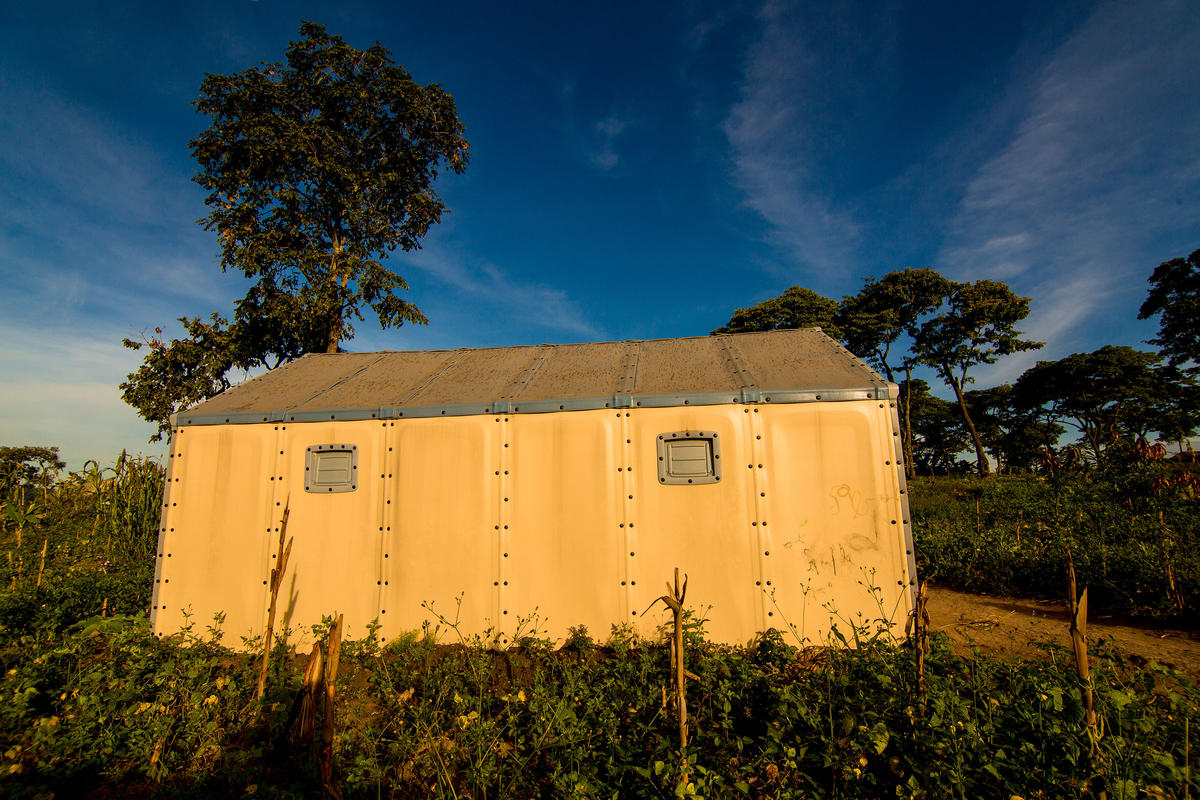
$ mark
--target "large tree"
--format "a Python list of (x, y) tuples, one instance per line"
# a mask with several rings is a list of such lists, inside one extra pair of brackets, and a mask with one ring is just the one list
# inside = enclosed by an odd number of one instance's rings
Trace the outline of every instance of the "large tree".
[[(931, 268), (895, 270), (878, 279), (867, 278), (858, 294), (845, 297), (840, 305), (836, 320), (848, 349), (882, 372), (890, 382), (895, 382), (894, 367), (896, 354), (893, 350), (902, 336), (915, 337), (920, 321), (939, 307), (949, 295), (954, 284)], [(913, 476), (911, 398), (904, 392), (900, 392), (900, 414), (904, 429), (903, 446), (906, 469)], [(913, 357), (905, 351), (897, 366), (905, 371), (905, 386), (912, 387)]]
[(222, 269), (240, 272), (253, 282), (228, 324), (217, 314), (210, 321), (184, 319), (188, 338), (170, 342), (125, 340), (131, 348), (151, 347), (145, 364), (122, 385), (125, 400), (163, 428), (168, 414), (228, 385), (227, 369), (271, 367), (309, 351), (336, 352), (368, 310), (383, 328), (427, 321), (419, 309), (397, 293), (409, 287), (384, 261), (394, 249), (412, 250), (447, 209), (432, 187), (442, 168), (461, 173), (468, 162), (468, 148), (452, 97), (436, 84), (418, 85), (379, 43), (363, 51), (352, 47), (317, 23), (304, 22), (283, 63), (268, 63), (231, 75), (207, 75), (194, 106), (212, 122), (190, 145), (200, 169), (195, 179), (207, 192), (208, 215), (199, 222), (218, 237)]
[(1139, 311), (1139, 318), (1145, 319), (1160, 313), (1158, 336), (1148, 342), (1157, 346), (1170, 365), (1190, 364), (1189, 371), (1194, 373), (1200, 371), (1200, 249), (1185, 258), (1177, 258), (1160, 264), (1149, 279), (1150, 291)]
[(1132, 438), (1157, 429), (1171, 429), (1182, 424), (1190, 434), (1187, 422), (1173, 418), (1178, 410), (1172, 400), (1194, 397), (1193, 390), (1174, 369), (1160, 367), (1160, 355), (1124, 346), (1106, 346), (1090, 353), (1076, 353), (1055, 361), (1039, 362), (1020, 377), (1014, 386), (1014, 401), (1017, 406), (1038, 411), (1049, 421), (1064, 422), (1079, 431), (1094, 460), (1101, 461), (1109, 444), (1118, 437)]
[(841, 332), (835, 320), (839, 307), (838, 302), (807, 288), (791, 286), (781, 296), (763, 301), (751, 307), (737, 309), (727, 324), (713, 331), (713, 334), (779, 330), (818, 326), (835, 339), (841, 339)]
[(948, 299), (946, 310), (924, 322), (914, 338), (913, 351), (916, 360), (932, 368), (954, 393), (976, 452), (978, 474), (985, 475), (989, 472), (988, 461), (983, 442), (973, 422), (964, 396), (965, 386), (973, 381), (969, 371), (978, 365), (994, 363), (999, 357), (1019, 352), (1040, 348), (1042, 343), (1024, 339), (1014, 325), (1028, 316), (1030, 298), (1017, 296), (1005, 283), (989, 280), (980, 280), (975, 282), (955, 284)]

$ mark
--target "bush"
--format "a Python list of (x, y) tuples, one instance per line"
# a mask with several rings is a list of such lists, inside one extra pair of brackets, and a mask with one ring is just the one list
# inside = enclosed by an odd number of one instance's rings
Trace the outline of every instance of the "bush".
[(1087, 585), (1092, 606), (1134, 616), (1177, 616), (1200, 605), (1200, 503), (1190, 489), (1162, 479), (1170, 474), (1161, 469), (1136, 467), (1112, 472), (1067, 475), (1054, 479), (1032, 476), (998, 476), (986, 479), (919, 478), (910, 485), (910, 508), (920, 573), (936, 582), (974, 592), (1063, 599), (1068, 552), (1074, 560), (1080, 586)]

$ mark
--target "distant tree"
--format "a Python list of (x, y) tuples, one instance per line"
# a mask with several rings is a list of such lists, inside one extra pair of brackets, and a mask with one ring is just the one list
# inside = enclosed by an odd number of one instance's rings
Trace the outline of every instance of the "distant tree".
[(1168, 397), (1156, 407), (1148, 429), (1164, 440), (1174, 442), (1180, 452), (1184, 451), (1188, 439), (1200, 430), (1200, 388), (1194, 377), (1178, 371), (1176, 367), (1167, 366), (1160, 368), (1168, 386)]
[(1054, 448), (1065, 430), (1055, 422), (1042, 419), (1035, 412), (1015, 407), (1013, 403), (1014, 389), (1009, 383), (993, 387), (965, 392), (966, 403), (981, 439), (995, 463), (998, 473), (1015, 469), (1030, 470), (1040, 461), (1047, 448)]
[(300, 41), (290, 43), (284, 63), (268, 63), (231, 75), (208, 75), (194, 106), (212, 122), (191, 144), (209, 212), (200, 224), (217, 234), (223, 270), (237, 270), (254, 282), (229, 323), (216, 314), (208, 321), (184, 319), (187, 338), (170, 342), (125, 340), (126, 347), (151, 349), (143, 366), (122, 385), (124, 399), (163, 431), (168, 414), (227, 386), (229, 368), (267, 368), (311, 351), (337, 352), (340, 343), (353, 336), (352, 322), (369, 310), (383, 328), (427, 321), (418, 308), (397, 294), (409, 286), (382, 262), (394, 249), (412, 250), (447, 209), (432, 187), (442, 167), (461, 173), (468, 162), (468, 148), (452, 97), (436, 84), (421, 86), (379, 44), (359, 51), (313, 22), (303, 22)]
[(1139, 311), (1139, 318), (1144, 320), (1160, 313), (1158, 336), (1148, 342), (1157, 346), (1170, 365), (1176, 366), (1190, 364), (1189, 371), (1194, 373), (1200, 370), (1200, 249), (1185, 258), (1178, 258), (1159, 264), (1149, 280), (1151, 288)]
[(849, 349), (884, 374), (890, 382), (895, 382), (895, 354), (892, 349), (903, 335), (914, 336), (920, 319), (936, 309), (949, 295), (954, 284), (930, 268), (896, 270), (886, 274), (881, 279), (867, 278), (857, 295), (844, 297), (836, 316), (836, 322)]
[[(895, 270), (878, 279), (867, 278), (858, 294), (845, 297), (840, 305), (836, 320), (848, 349), (884, 373), (889, 382), (896, 382), (893, 367), (896, 355), (893, 349), (902, 336), (915, 337), (920, 321), (940, 306), (949, 295), (954, 284), (931, 268)], [(904, 429), (903, 445), (906, 467), (911, 475), (913, 456), (912, 446), (911, 399), (901, 392), (899, 410)], [(913, 359), (911, 353), (903, 352), (898, 365), (905, 371), (906, 385), (911, 386)]]
[(835, 320), (840, 306), (838, 302), (809, 289), (792, 285), (780, 296), (759, 303), (751, 307), (737, 309), (727, 324), (711, 332), (718, 334), (791, 329), (818, 326), (826, 333), (837, 340), (843, 336)]
[(39, 485), (44, 489), (52, 482), (59, 471), (65, 468), (66, 464), (60, 459), (58, 447), (26, 446), (0, 446), (0, 493), (7, 493), (20, 486)]
[(1169, 427), (1175, 424), (1167, 419), (1172, 397), (1182, 394), (1187, 388), (1176, 371), (1159, 367), (1161, 355), (1124, 346), (1106, 346), (1090, 353), (1077, 353), (1055, 361), (1039, 362), (1023, 374), (1014, 385), (1014, 402), (1020, 407), (1038, 411), (1048, 420), (1067, 424), (1079, 431), (1094, 460), (1100, 462), (1108, 445), (1119, 437), (1132, 439), (1154, 430), (1156, 425)]
[(974, 366), (994, 363), (999, 356), (1040, 348), (1042, 343), (1023, 339), (1015, 324), (1029, 315), (1029, 298), (1017, 296), (1005, 283), (988, 280), (980, 280), (973, 283), (956, 283), (948, 299), (946, 310), (923, 323), (914, 338), (913, 351), (915, 360), (932, 368), (953, 391), (976, 452), (978, 473), (982, 476), (988, 473), (988, 461), (983, 443), (971, 418), (964, 395), (964, 386), (973, 381), (969, 373)]

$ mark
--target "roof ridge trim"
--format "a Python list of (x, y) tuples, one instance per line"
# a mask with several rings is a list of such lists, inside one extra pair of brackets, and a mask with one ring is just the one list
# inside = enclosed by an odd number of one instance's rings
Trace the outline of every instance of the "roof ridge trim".
[(507, 399), (484, 403), (449, 404), (422, 406), (387, 406), (375, 408), (292, 411), (244, 412), (199, 414), (180, 412), (175, 421), (177, 426), (303, 422), (386, 420), (501, 414), (530, 414), (622, 408), (655, 408), (741, 404), (795, 404), (819, 402), (838, 402), (888, 399), (889, 391), (887, 385), (853, 388), (788, 390), (748, 390), (671, 394), (642, 394), (620, 393), (612, 396), (524, 402)]

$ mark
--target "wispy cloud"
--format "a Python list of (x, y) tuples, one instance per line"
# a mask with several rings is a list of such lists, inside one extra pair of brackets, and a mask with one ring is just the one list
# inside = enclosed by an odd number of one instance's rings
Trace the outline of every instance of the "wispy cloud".
[(399, 255), (397, 259), (432, 277), (443, 284), (456, 290), (470, 302), (466, 305), (475, 308), (488, 307), (502, 312), (503, 318), (520, 320), (522, 326), (535, 329), (540, 328), (579, 337), (598, 338), (601, 332), (588, 320), (583, 310), (565, 291), (545, 284), (524, 282), (512, 278), (506, 271), (487, 261), (469, 256), (437, 241), (436, 237), (427, 241), (421, 250)]
[(0, 117), (0, 174), (7, 189), (0, 203), (0, 247), (4, 254), (8, 296), (0, 305), (7, 314), (36, 309), (47, 312), (121, 316), (169, 297), (175, 305), (222, 305), (236, 292), (236, 280), (222, 276), (213, 258), (213, 242), (193, 223), (200, 210), (199, 195), (190, 182), (190, 166), (186, 161), (173, 162), (108, 114), (82, 104), (70, 102), (47, 90), (0, 83), (0, 96), (12, 113)]
[[(861, 238), (861, 227), (852, 210), (838, 204), (814, 174), (822, 125), (841, 113), (832, 110), (847, 98), (853, 103), (855, 88), (847, 85), (846, 61), (885, 59), (888, 46), (868, 23), (851, 29), (841, 25), (834, 13), (821, 20), (829, 40), (817, 42), (807, 19), (785, 3), (768, 2), (760, 13), (761, 33), (748, 52), (739, 99), (724, 121), (723, 131), (731, 147), (734, 184), (744, 196), (745, 205), (757, 212), (770, 226), (770, 238), (797, 266), (811, 274), (837, 277), (852, 269), (852, 256)], [(869, 20), (880, 15), (864, 15)]]
[(1095, 349), (1072, 335), (1072, 331), (1090, 318), (1096, 307), (1111, 301), (1118, 294), (1118, 282), (1111, 276), (1080, 274), (1066, 279), (1052, 278), (1035, 285), (1031, 293), (1037, 299), (1030, 317), (1018, 325), (1025, 339), (1045, 343), (1047, 348), (1024, 352), (1002, 358), (995, 363), (977, 369), (974, 376), (978, 386), (991, 386), (1014, 381), (1039, 360), (1053, 360), (1074, 351)]
[(587, 157), (592, 166), (602, 170), (611, 170), (620, 164), (620, 157), (616, 148), (617, 139), (627, 128), (630, 123), (615, 114), (610, 114), (592, 126), (592, 139), (586, 150)]
[(981, 166), (968, 184), (938, 261), (955, 278), (998, 277), (1035, 296), (1035, 313), (1029, 324), (1030, 332), (1052, 344), (1041, 357), (1059, 357), (1076, 327), (1104, 312), (1132, 317), (1141, 293), (1112, 291), (1113, 285), (1144, 286), (1144, 277), (1158, 261), (1175, 254), (1161, 248), (1184, 245), (1189, 232), (1195, 232), (1195, 197), (1200, 196), (1200, 12), (1196, 5), (1166, 0), (1148, 5), (1111, 2), (1101, 6), (1058, 48), (1035, 74), (1027, 110), (1009, 143)]

